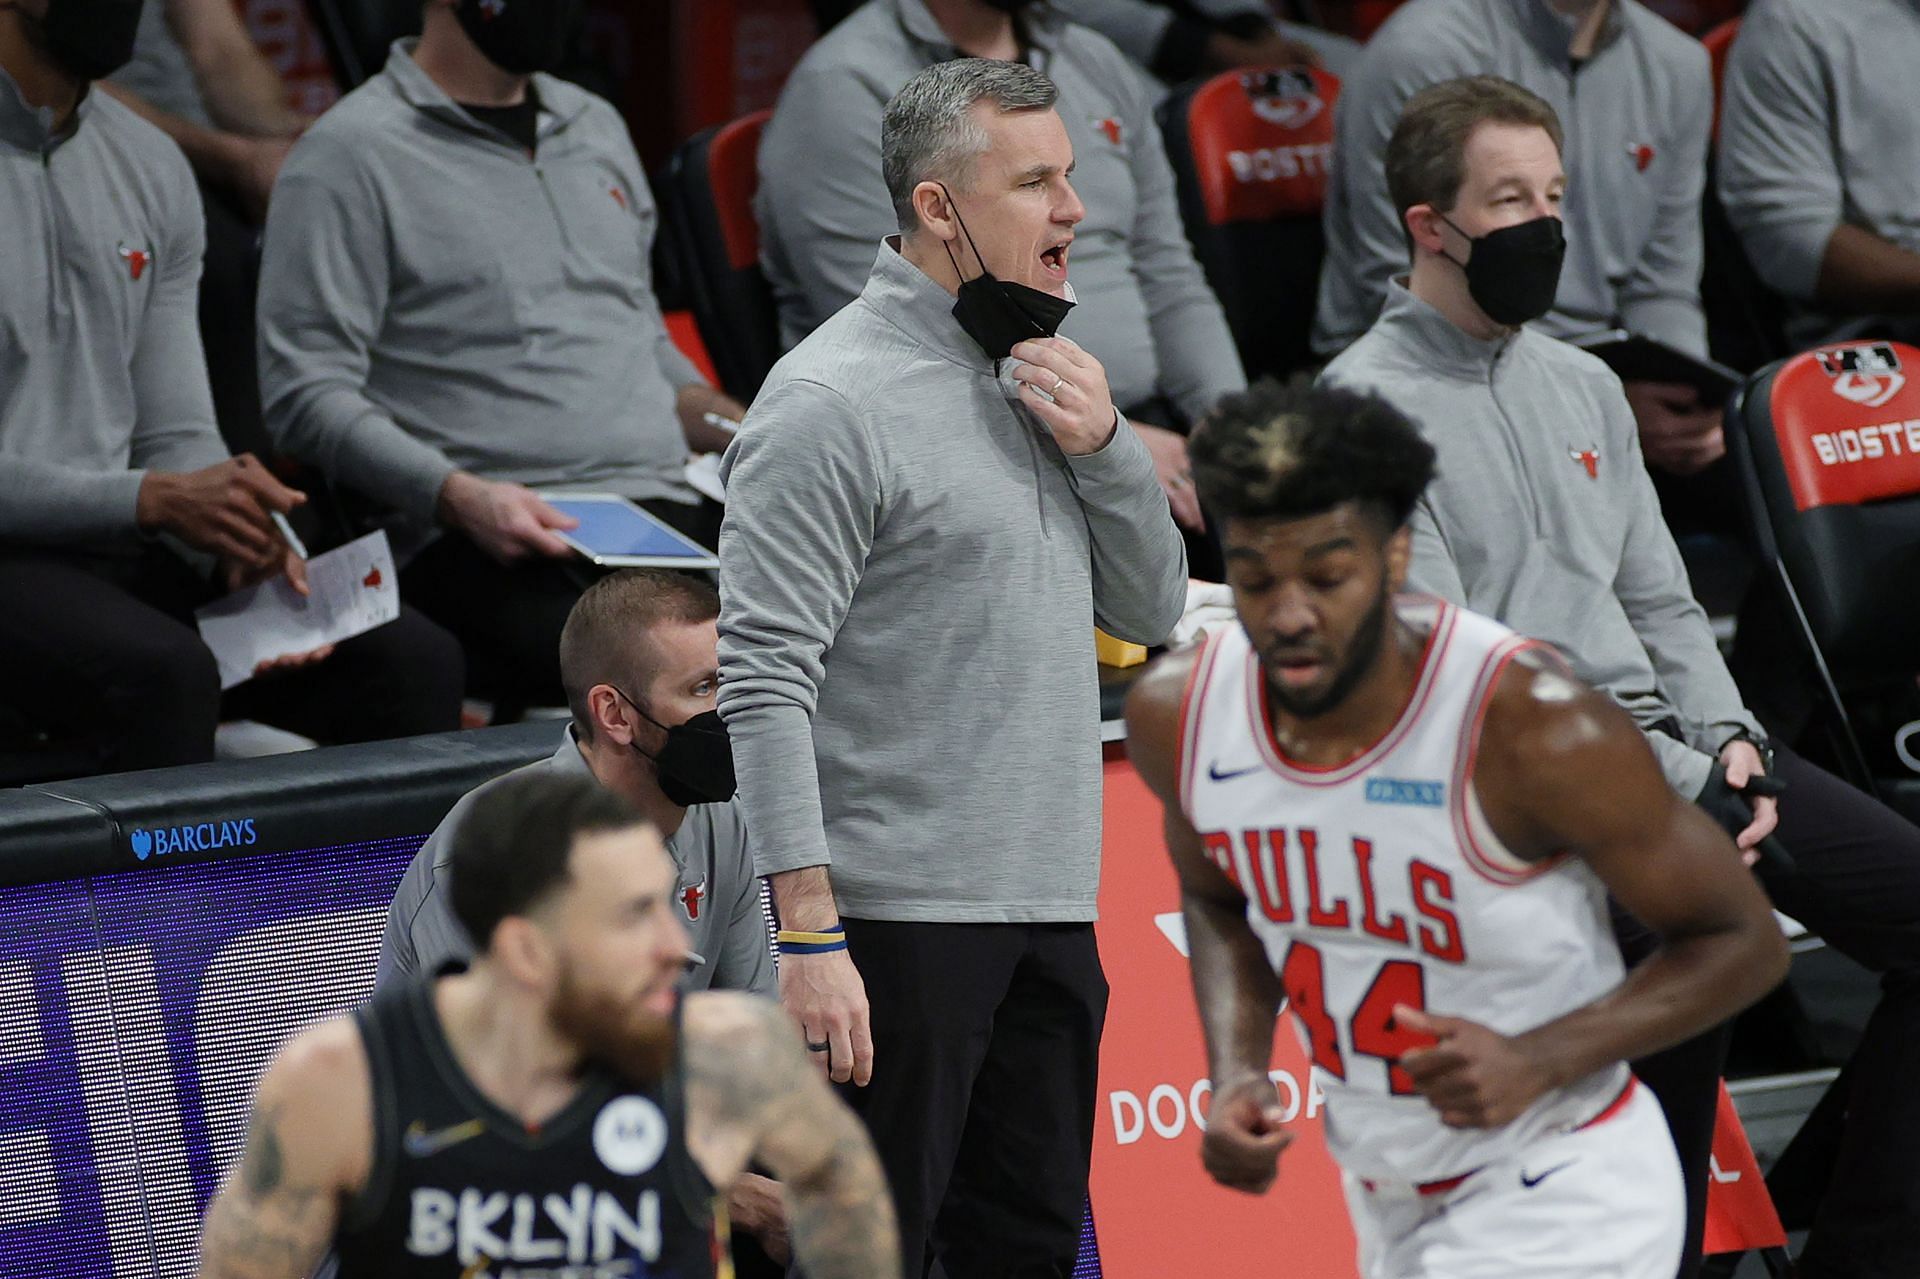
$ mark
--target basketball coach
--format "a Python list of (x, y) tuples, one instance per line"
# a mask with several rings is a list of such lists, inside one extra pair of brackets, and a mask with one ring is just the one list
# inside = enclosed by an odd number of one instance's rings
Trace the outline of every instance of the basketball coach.
[(781, 996), (872, 1132), (897, 1197), (906, 1276), (919, 1279), (937, 1257), (951, 1279), (1069, 1276), (1076, 1252), (1091, 1153), (1097, 1054), (1108, 992), (1093, 937), (1100, 848), (1101, 759), (1093, 627), (1149, 645), (1167, 636), (1185, 601), (1185, 554), (1147, 450), (1114, 409), (1102, 365), (1055, 331), (1073, 301), (1067, 277), (1074, 227), (1086, 213), (1068, 178), (1074, 156), (1047, 76), (1022, 64), (963, 58), (923, 70), (888, 103), (882, 127), (882, 169), (902, 233), (883, 241), (863, 292), (776, 365), (726, 459), (729, 508), (721, 536), (721, 713), (728, 722), (759, 871), (770, 876), (781, 924)]

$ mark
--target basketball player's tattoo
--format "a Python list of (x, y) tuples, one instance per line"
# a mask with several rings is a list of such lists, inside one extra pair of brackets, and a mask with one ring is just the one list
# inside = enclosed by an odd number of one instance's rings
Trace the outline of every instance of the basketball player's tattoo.
[(203, 1234), (199, 1273), (203, 1279), (286, 1279), (307, 1274), (323, 1253), (335, 1219), (333, 1195), (319, 1187), (290, 1181), (278, 1132), (278, 1109), (270, 1104), (258, 1109), (251, 1119), (242, 1163), (237, 1175), (210, 1206)]
[(724, 1027), (714, 1024), (705, 1035), (690, 1037), (683, 1055), (690, 1111), (703, 1114), (717, 1128), (738, 1131), (756, 1144), (749, 1153), (772, 1169), (785, 1189), (795, 1258), (811, 1279), (891, 1279), (899, 1273), (897, 1230), (883, 1172), (863, 1127), (833, 1096), (778, 1006), (761, 1009), (741, 1001), (728, 1007)]
[(242, 1166), (245, 1172), (247, 1191), (256, 1198), (269, 1194), (281, 1184), (283, 1158), (275, 1126), (277, 1108), (271, 1106), (252, 1117)]

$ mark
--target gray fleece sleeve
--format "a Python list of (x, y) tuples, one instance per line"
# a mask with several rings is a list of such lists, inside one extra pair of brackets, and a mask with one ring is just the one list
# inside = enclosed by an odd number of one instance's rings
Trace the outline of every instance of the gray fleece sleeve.
[(372, 347), (383, 321), (390, 284), (384, 209), (371, 183), (344, 145), (323, 134), (309, 134), (296, 145), (277, 181), (265, 229), (259, 296), (259, 363), (265, 427), (282, 450), (317, 467), (330, 478), (422, 521), (433, 519), (441, 487), (456, 467), (437, 449), (413, 437), (365, 395)]
[(880, 485), (872, 446), (864, 425), (843, 397), (816, 382), (789, 382), (762, 394), (722, 462), (729, 499), (719, 542), (721, 596), (719, 710), (730, 730), (741, 798), (759, 875), (831, 863), (822, 815), (812, 722), (827, 656), (859, 585), (881, 513)]
[(183, 473), (218, 464), (230, 456), (216, 426), (198, 322), (198, 290), (205, 248), (203, 211), (190, 171), (182, 158), (166, 192), (166, 238), (156, 249), (155, 275), (130, 369), (136, 418), (131, 441), (131, 470), (99, 471), (35, 459), (7, 457), (0, 461), (0, 539), (39, 544), (72, 545), (124, 539), (137, 535), (137, 497), (147, 469)]
[(1114, 57), (1110, 72), (1130, 86), (1125, 96), (1130, 144), (1129, 162), (1136, 188), (1136, 211), (1130, 241), (1134, 273), (1144, 297), (1160, 371), (1160, 391), (1178, 406), (1189, 422), (1200, 422), (1223, 396), (1245, 389), (1247, 383), (1232, 335), (1217, 297), (1208, 286), (1183, 230), (1172, 171), (1151, 108), (1151, 93), (1141, 73)]
[(1675, 114), (1674, 155), (1663, 165), (1652, 232), (1632, 270), (1619, 289), (1617, 306), (1623, 327), (1702, 358), (1707, 355), (1706, 323), (1700, 293), (1704, 249), (1701, 213), (1713, 109), (1710, 70), (1704, 49), (1689, 49), (1689, 65), (1679, 80), (1682, 104)]
[(1730, 53), (1724, 81), (1724, 110), (1718, 160), (1719, 191), (1729, 218), (1746, 251), (1772, 286), (1803, 302), (1814, 298), (1828, 241), (1844, 219), (1844, 185), (1830, 131), (1836, 125), (1830, 109), (1836, 89), (1814, 33), (1803, 29), (1784, 5), (1760, 6), (1746, 18)]
[(1186, 548), (1158, 483), (1151, 455), (1123, 416), (1106, 446), (1092, 454), (1066, 457), (1075, 490), (1087, 519), (1090, 535), (1094, 611), (1097, 624), (1115, 638), (1151, 646), (1164, 642), (1184, 610), (1187, 579)]
[(1616, 595), (1650, 657), (1661, 686), (1683, 721), (1690, 745), (1713, 750), (1740, 729), (1760, 733), (1759, 724), (1748, 711), (1718, 649), (1705, 611), (1694, 597), (1681, 557), (1665, 521), (1639, 446), (1637, 431), (1623, 394), (1616, 390), (1607, 400), (1614, 455), (1622, 457), (1617, 466), (1627, 474), (1630, 487), (1622, 512), (1629, 527), (1614, 584)]
[(803, 65), (789, 80), (763, 136), (758, 157), (760, 181), (754, 204), (762, 231), (762, 258), (779, 307), (783, 347), (791, 347), (859, 294), (871, 272), (879, 240), (898, 228), (882, 176), (880, 134), (886, 93), (864, 77), (826, 66)]

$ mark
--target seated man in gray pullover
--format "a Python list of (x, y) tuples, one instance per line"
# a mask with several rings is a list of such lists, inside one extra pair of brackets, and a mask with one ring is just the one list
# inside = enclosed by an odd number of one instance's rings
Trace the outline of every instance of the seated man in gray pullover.
[(623, 120), (607, 101), (527, 66), (556, 61), (570, 32), (554, 26), (574, 5), (524, 6), (513, 22), (489, 23), (486, 0), (427, 0), (422, 37), (396, 42), (385, 69), (333, 107), (296, 145), (279, 178), (266, 225), (259, 308), (261, 379), (267, 429), (282, 449), (387, 509), (403, 567), (403, 594), (463, 639), (472, 660), (510, 693), (545, 702), (558, 701), (557, 635), (586, 578), (571, 571), (584, 564), (554, 532), (570, 525), (536, 490), (597, 490), (625, 495), (710, 546), (718, 519), (683, 478), (688, 451), (718, 451), (729, 437), (702, 420), (709, 411), (737, 420), (742, 407), (710, 388), (670, 339), (649, 280), (656, 211)]
[[(1406, 266), (1401, 226), (1383, 176), (1382, 158), (1403, 105), (1420, 89), (1458, 76), (1492, 73), (1522, 84), (1552, 104), (1564, 123), (1572, 180), (1563, 210), (1570, 230), (1566, 267), (1542, 331), (1565, 338), (1621, 327), (1703, 357), (1707, 352), (1706, 322), (1700, 296), (1703, 250), (1701, 208), (1712, 107), (1709, 59), (1700, 44), (1636, 0), (1422, 0), (1399, 9), (1372, 37), (1343, 85), (1335, 111), (1336, 137), (1324, 214), (1327, 248), (1314, 327), (1314, 349), (1331, 358), (1360, 336), (1380, 313), (1391, 278)], [(1699, 473), (1724, 454), (1718, 404), (1702, 404), (1691, 387), (1637, 382), (1627, 387), (1649, 464), (1679, 477)]]
[(1718, 182), (1725, 209), (1759, 275), (1798, 307), (1788, 327), (1801, 342), (1812, 343), (1850, 319), (1868, 318), (1875, 331), (1920, 342), (1920, 174), (1920, 82), (1920, 10), (1906, 0), (1757, 0), (1747, 12), (1727, 62)]
[[(211, 760), (223, 703), (218, 665), (194, 627), (193, 611), (226, 589), (283, 574), (304, 590), (304, 568), (271, 519), (305, 501), (251, 456), (231, 457), (216, 427), (195, 313), (204, 239), (200, 200), (185, 159), (166, 136), (91, 83), (129, 56), (138, 10), (94, 0), (18, 0), (0, 7), (0, 706), (62, 749), (41, 756), (63, 773), (120, 771)], [(224, 700), (226, 710), (338, 742), (457, 728), (460, 696), (458, 648), (448, 636), (412, 612), (326, 652), (292, 655), (278, 665), (307, 667), (243, 684)]]
[(1078, 167), (1073, 178), (1089, 209), (1071, 248), (1080, 307), (1060, 330), (1100, 360), (1113, 380), (1113, 396), (1154, 456), (1157, 475), (1182, 526), (1197, 532), (1202, 520), (1188, 472), (1184, 437), (1176, 431), (1200, 420), (1219, 397), (1246, 385), (1225, 318), (1184, 237), (1169, 164), (1152, 113), (1158, 90), (1102, 35), (1059, 17), (1046, 6), (979, 0), (872, 0), (815, 44), (792, 72), (761, 143), (756, 208), (762, 233), (762, 261), (779, 305), (783, 343), (789, 348), (855, 297), (867, 280), (874, 244), (896, 224), (881, 170), (880, 127), (884, 104), (913, 74), (931, 64), (962, 56), (1024, 60), (1056, 82)]
[[(1920, 1066), (1920, 828), (1783, 747), (1773, 752), (1730, 678), (1660, 513), (1619, 379), (1597, 359), (1532, 328), (1495, 322), (1487, 310), (1543, 312), (1553, 293), (1562, 186), (1559, 122), (1548, 104), (1511, 82), (1480, 77), (1433, 86), (1410, 101), (1387, 149), (1387, 173), (1415, 258), (1411, 275), (1392, 283), (1382, 317), (1323, 373), (1328, 382), (1380, 393), (1409, 412), (1438, 451), (1439, 476), (1414, 514), (1411, 583), (1558, 646), (1579, 677), (1613, 696), (1645, 729), (1671, 784), (1729, 824), (1751, 861), (1770, 832), (1789, 855), (1758, 857), (1756, 872), (1776, 905), (1885, 978), (1883, 997), (1845, 1077), (1841, 1100), (1819, 1108), (1773, 1174), (1812, 1186), (1814, 1230), (1801, 1266), (1805, 1276), (1910, 1276), (1920, 1272), (1920, 1240), (1910, 1227), (1920, 1209), (1920, 1172), (1908, 1154), (1920, 1137), (1920, 1101), (1910, 1084)], [(1635, 1063), (1663, 1102), (1689, 1177), (1690, 1267), (1698, 1257), (1720, 1045), (1709, 1041)], [(1621, 932), (1630, 961), (1642, 936), (1628, 919)], [(1766, 774), (1786, 784), (1778, 800)]]
[[(772, 998), (778, 994), (768, 921), (722, 734), (717, 749), (687, 749), (715, 737), (672, 728), (712, 714), (718, 686), (716, 621), (720, 602), (712, 586), (685, 574), (636, 568), (602, 578), (582, 593), (561, 636), (559, 661), (573, 718), (553, 756), (494, 779), (461, 798), (416, 853), (396, 890), (378, 955), (377, 984), (381, 985), (470, 960), (476, 948), (451, 907), (451, 864), (459, 830), (483, 792), (530, 771), (565, 776), (590, 775), (627, 801), (657, 828), (679, 873), (673, 895), (692, 955), (683, 990), (745, 990)], [(784, 1248), (785, 1218), (777, 1188), (764, 1177), (748, 1175), (728, 1195), (728, 1217), (733, 1228)]]
[(886, 108), (881, 160), (902, 234), (881, 244), (865, 289), (775, 366), (725, 461), (730, 502), (721, 540), (721, 691), (759, 870), (771, 879), (782, 932), (781, 995), (872, 1130), (897, 1200), (907, 1273), (919, 1276), (937, 1253), (951, 1279), (1070, 1272), (1077, 1247), (1093, 1134), (1096, 1062), (1107, 994), (1093, 935), (1100, 864), (1101, 756), (1093, 626), (1144, 644), (1162, 642), (1184, 607), (1186, 562), (1146, 449), (1115, 410), (1101, 363), (1052, 331), (1068, 288), (1061, 246), (1085, 212), (1066, 175), (1076, 157), (1048, 78), (1020, 63), (943, 61), (913, 77)]

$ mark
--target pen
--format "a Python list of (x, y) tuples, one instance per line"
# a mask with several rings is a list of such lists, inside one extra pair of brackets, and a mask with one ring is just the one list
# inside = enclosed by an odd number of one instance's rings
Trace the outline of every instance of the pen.
[(731, 434), (737, 433), (741, 426), (740, 422), (728, 418), (718, 413), (712, 412), (705, 412), (703, 416), (704, 423)]
[(270, 517), (282, 536), (290, 550), (302, 561), (309, 559), (307, 548), (284, 515), (278, 511), (270, 511)]

